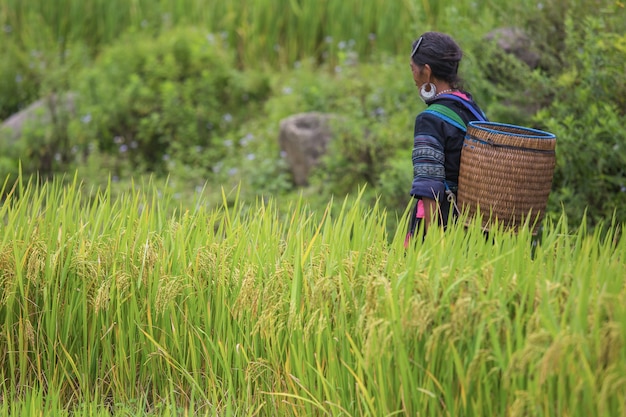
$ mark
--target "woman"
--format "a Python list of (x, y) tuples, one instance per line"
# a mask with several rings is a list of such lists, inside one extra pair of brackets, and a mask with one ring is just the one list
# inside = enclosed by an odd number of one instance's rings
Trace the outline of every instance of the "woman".
[(410, 58), (410, 64), (415, 84), (423, 101), (428, 105), (426, 110), (416, 116), (414, 128), (414, 143), (412, 155), (413, 165), (413, 178), (411, 194), (417, 201), (413, 212), (407, 239), (415, 233), (419, 224), (423, 221), (425, 231), (434, 225), (446, 226), (451, 212), (454, 208), (454, 199), (456, 195), (460, 166), (461, 152), (468, 122), (475, 120), (486, 120), (484, 114), (468, 92), (462, 90), (461, 81), (457, 74), (462, 55), (461, 49), (451, 37), (443, 33), (427, 32), (413, 43)]

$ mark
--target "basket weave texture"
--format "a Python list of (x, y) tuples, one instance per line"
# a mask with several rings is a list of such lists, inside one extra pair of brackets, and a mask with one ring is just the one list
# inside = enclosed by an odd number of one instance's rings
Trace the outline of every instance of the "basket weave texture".
[(457, 198), (460, 208), (467, 213), (469, 221), (480, 212), (483, 228), (488, 230), (493, 223), (497, 222), (506, 228), (516, 230), (528, 220), (535, 234), (544, 216), (551, 187), (556, 160), (555, 150), (557, 137), (551, 133), (519, 126), (490, 122), (470, 122), (462, 149)]

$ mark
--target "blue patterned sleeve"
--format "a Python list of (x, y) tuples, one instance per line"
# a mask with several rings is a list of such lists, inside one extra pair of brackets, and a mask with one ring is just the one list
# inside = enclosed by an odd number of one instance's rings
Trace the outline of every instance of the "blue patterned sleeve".
[(435, 137), (424, 134), (417, 134), (414, 139), (414, 144), (412, 153), (413, 171), (413, 180), (412, 184), (411, 195), (418, 197), (432, 198), (439, 199), (445, 190), (444, 182), (445, 178), (445, 159), (443, 146)]

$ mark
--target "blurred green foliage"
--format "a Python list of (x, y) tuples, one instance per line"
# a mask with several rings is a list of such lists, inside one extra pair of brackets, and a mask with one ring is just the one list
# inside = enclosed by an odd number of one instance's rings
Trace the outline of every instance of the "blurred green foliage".
[(12, 114), (38, 98), (39, 93), (37, 84), (32, 81), (35, 79), (34, 72), (29, 66), (29, 61), (25, 53), (21, 51), (13, 44), (7, 44), (1, 49), (3, 57), (10, 59), (0, 59), (0, 120), (6, 119)]
[[(89, 182), (102, 183), (110, 176), (121, 185), (140, 175), (158, 175), (185, 194), (200, 187), (240, 189), (243, 199), (272, 194), (286, 202), (303, 191), (314, 206), (324, 207), (329, 198), (352, 193), (366, 184), (363, 202), (380, 201), (390, 212), (401, 213), (409, 200), (413, 119), (424, 108), (413, 85), (405, 51), (413, 38), (426, 30), (445, 30), (457, 39), (466, 53), (460, 69), (465, 85), (492, 120), (547, 130), (557, 135), (557, 164), (549, 207), (552, 214), (565, 210), (574, 226), (586, 216), (592, 226), (615, 213), (619, 221), (626, 221), (624, 171), (626, 139), (623, 131), (626, 100), (624, 77), (626, 19), (623, 3), (611, 1), (571, 1), (551, 0), (538, 4), (524, 1), (492, 8), (484, 2), (475, 11), (459, 6), (408, 5), (373, 3), (366, 16), (381, 14), (368, 39), (350, 39), (354, 28), (333, 24), (325, 28), (316, 22), (329, 14), (293, 10), (293, 3), (274, 20), (277, 29), (265, 37), (260, 31), (273, 20), (263, 14), (260, 2), (242, 9), (215, 5), (215, 12), (230, 17), (219, 32), (214, 20), (205, 27), (189, 24), (210, 19), (205, 12), (178, 9), (170, 15), (143, 15), (139, 9), (127, 15), (128, 30), (110, 31), (108, 18), (96, 21), (98, 39), (80, 38), (81, 29), (70, 20), (54, 29), (42, 18), (40, 32), (29, 26), (15, 26), (15, 19), (34, 22), (38, 13), (14, 2), (0, 8), (0, 20), (4, 23), (0, 48), (0, 116), (4, 118), (42, 97), (77, 93), (75, 110), (68, 112), (62, 107), (44, 106), (42, 120), (26, 127), (19, 142), (1, 137), (0, 176), (15, 175), (18, 169), (47, 176), (78, 169)], [(340, 115), (334, 140), (306, 190), (295, 189), (277, 143), (280, 120), (297, 112), (319, 111)], [(484, 39), (489, 31), (513, 22), (526, 32), (540, 60), (534, 69)], [(288, 23), (295, 16), (307, 16), (313, 29)], [(396, 24), (409, 16), (422, 16), (405, 26)], [(391, 12), (401, 13), (405, 6), (408, 15), (392, 19)], [(59, 38), (58, 31), (65, 27), (72, 36)], [(345, 5), (335, 10), (336, 17), (348, 12)], [(596, 17), (580, 19), (595, 12)]]
[(156, 38), (134, 37), (103, 52), (94, 67), (81, 74), (76, 83), (76, 90), (79, 95), (80, 118), (72, 129), (72, 142), (84, 147), (96, 141), (99, 151), (118, 155), (123, 159), (128, 159), (137, 169), (164, 174), (167, 170), (167, 163), (171, 160), (190, 166), (203, 166), (210, 171), (225, 155), (226, 151), (221, 137), (225, 132), (251, 118), (271, 91), (268, 78), (259, 72), (243, 75), (234, 68), (231, 54), (214, 39), (199, 30), (182, 29), (173, 31)]

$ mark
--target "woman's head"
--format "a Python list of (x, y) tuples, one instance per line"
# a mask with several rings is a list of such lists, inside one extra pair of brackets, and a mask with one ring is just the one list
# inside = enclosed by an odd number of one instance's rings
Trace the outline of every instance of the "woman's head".
[(412, 67), (422, 68), (428, 64), (432, 77), (448, 83), (453, 87), (457, 87), (460, 82), (458, 75), (458, 67), (463, 55), (462, 51), (458, 44), (447, 34), (436, 32), (426, 32), (412, 44), (411, 57)]

